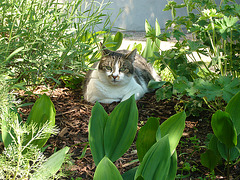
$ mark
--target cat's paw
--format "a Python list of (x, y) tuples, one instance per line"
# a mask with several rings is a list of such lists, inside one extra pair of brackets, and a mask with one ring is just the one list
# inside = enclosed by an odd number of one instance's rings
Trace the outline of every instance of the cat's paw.
[(120, 99), (100, 99), (102, 100), (98, 100), (98, 102), (106, 104), (110, 104), (114, 102), (118, 102), (122, 100)]

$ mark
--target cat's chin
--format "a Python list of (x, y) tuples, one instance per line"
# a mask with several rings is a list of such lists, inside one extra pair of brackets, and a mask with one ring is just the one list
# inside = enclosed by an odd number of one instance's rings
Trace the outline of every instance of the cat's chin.
[(121, 83), (121, 81), (117, 80), (112, 80), (109, 82), (113, 85), (117, 85)]

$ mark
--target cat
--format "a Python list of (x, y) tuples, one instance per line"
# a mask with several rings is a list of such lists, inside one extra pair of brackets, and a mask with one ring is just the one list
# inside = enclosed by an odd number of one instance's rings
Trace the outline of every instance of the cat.
[(129, 98), (135, 93), (135, 99), (138, 100), (146, 93), (150, 91), (147, 86), (150, 80), (160, 81), (160, 78), (155, 71), (151, 65), (141, 56), (137, 52), (137, 48), (132, 51), (124, 50), (112, 51), (101, 45), (102, 49), (102, 56), (101, 60), (95, 63), (92, 67), (95, 70), (89, 70), (86, 76), (86, 79), (84, 91), (84, 99), (92, 103), (98, 102), (103, 103), (109, 104), (113, 102), (125, 101)]

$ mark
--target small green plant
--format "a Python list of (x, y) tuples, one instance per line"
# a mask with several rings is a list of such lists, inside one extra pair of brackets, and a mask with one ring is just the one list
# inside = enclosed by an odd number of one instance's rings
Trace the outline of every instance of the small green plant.
[(176, 147), (182, 135), (185, 124), (186, 115), (184, 111), (171, 117), (159, 126), (159, 120), (156, 118), (151, 118), (147, 121), (146, 125), (141, 128), (137, 141), (137, 145), (138, 157), (140, 162), (139, 166), (128, 171), (121, 176), (115, 165), (113, 163), (125, 153), (133, 141), (137, 130), (138, 112), (134, 96), (125, 101), (120, 103), (113, 111), (110, 115), (107, 114), (99, 103), (96, 103), (92, 110), (92, 115), (89, 124), (89, 142), (94, 161), (97, 167), (94, 175), (94, 179), (151, 179), (175, 179), (177, 168), (177, 158)]
[(4, 145), (4, 149), (0, 157), (0, 179), (32, 179), (45, 179), (56, 178), (60, 175), (56, 175), (62, 164), (69, 149), (70, 148), (66, 147), (47, 158), (41, 153), (41, 149), (49, 138), (51, 134), (56, 134), (55, 121), (55, 109), (49, 97), (44, 94), (35, 103), (30, 113), (26, 122), (22, 121), (19, 115), (16, 111), (12, 103), (11, 94), (9, 94), (6, 87), (7, 83), (0, 80), (1, 89), (0, 94), (0, 101), (2, 105), (0, 109), (1, 140)]
[(229, 102), (226, 107), (225, 111), (218, 110), (217, 112), (212, 115), (211, 125), (214, 133), (211, 138), (209, 143), (206, 152), (201, 155), (201, 162), (204, 166), (208, 167), (211, 172), (213, 172), (215, 167), (220, 163), (222, 158), (226, 161), (227, 172), (226, 173), (228, 180), (230, 175), (230, 164), (234, 164), (234, 161), (239, 162), (240, 152), (240, 105), (239, 107), (240, 99), (240, 92), (238, 92)]

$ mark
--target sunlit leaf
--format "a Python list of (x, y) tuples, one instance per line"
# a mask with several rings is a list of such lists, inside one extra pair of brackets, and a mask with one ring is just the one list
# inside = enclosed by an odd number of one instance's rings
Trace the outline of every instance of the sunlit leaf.
[(105, 156), (100, 162), (97, 167), (93, 178), (95, 180), (122, 180), (122, 175), (121, 177), (120, 173), (115, 165), (111, 162), (109, 158)]
[(214, 133), (217, 138), (229, 148), (233, 147), (237, 145), (237, 135), (235, 127), (234, 127), (229, 114), (230, 113), (224, 112), (220, 110), (213, 114), (211, 121), (211, 125)]

